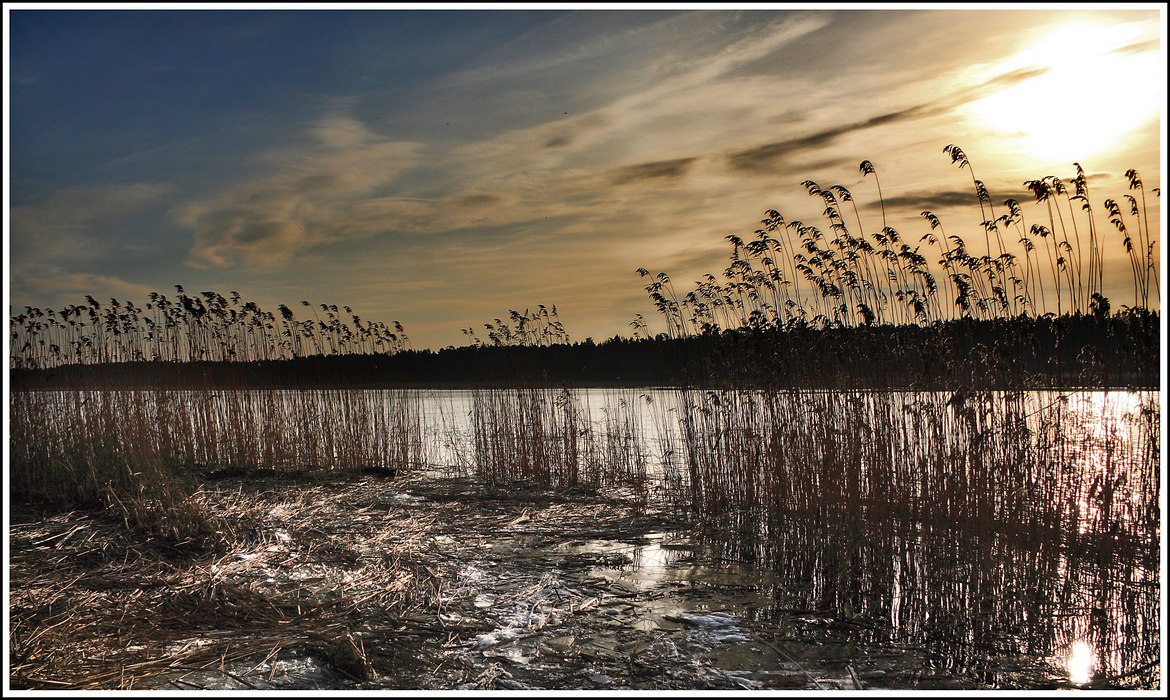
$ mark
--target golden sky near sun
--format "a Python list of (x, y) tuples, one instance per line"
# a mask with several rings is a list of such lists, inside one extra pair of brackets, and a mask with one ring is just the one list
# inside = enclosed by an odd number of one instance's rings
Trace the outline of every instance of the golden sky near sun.
[(1164, 70), (1155, 51), (1129, 52), (1126, 47), (1158, 40), (1150, 23), (1134, 22), (1102, 27), (1079, 21), (1043, 28), (1027, 47), (993, 67), (996, 72), (1006, 75), (1016, 71), (1039, 71), (1039, 75), (971, 103), (966, 109), (972, 116), (1027, 153), (1047, 160), (1074, 157), (1088, 160), (1107, 152), (1136, 128), (1157, 117), (1165, 99), (1164, 82), (1155, 79)]

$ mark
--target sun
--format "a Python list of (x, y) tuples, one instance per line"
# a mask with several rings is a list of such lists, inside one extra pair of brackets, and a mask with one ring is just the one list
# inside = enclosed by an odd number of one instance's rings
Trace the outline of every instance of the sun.
[(968, 113), (980, 126), (995, 131), (998, 138), (1008, 137), (1019, 150), (1044, 158), (1073, 160), (1108, 151), (1131, 132), (1156, 117), (1164, 99), (1164, 74), (1157, 48), (1136, 50), (1148, 37), (1148, 25), (1129, 23), (1107, 26), (1076, 24), (1055, 29), (993, 69), (997, 76), (1025, 70), (1036, 75), (965, 106)]

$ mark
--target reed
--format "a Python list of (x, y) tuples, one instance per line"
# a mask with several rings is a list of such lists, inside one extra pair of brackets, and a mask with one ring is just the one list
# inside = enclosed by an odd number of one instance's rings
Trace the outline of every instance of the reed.
[(391, 473), (408, 470), (426, 461), (424, 437), (417, 396), (405, 391), (358, 392), (331, 390), (245, 391), (218, 389), (213, 392), (156, 390), (15, 392), (11, 396), (11, 486), (17, 496), (46, 496), (69, 486), (87, 492), (124, 471), (130, 476), (149, 466), (141, 481), (163, 483), (165, 474), (190, 475), (221, 471), (341, 471), (349, 469), (376, 469)]
[(108, 507), (120, 513), (128, 527), (162, 536), (178, 545), (214, 546), (220, 529), (213, 514), (204, 511), (192, 498), (202, 479), (229, 474), (256, 473), (305, 475), (360, 470), (392, 476), (413, 469), (429, 459), (417, 395), (404, 391), (355, 392), (308, 389), (262, 391), (204, 387), (183, 390), (149, 389), (103, 389), (11, 392), (9, 399), (10, 455), (8, 473), (11, 496), (18, 502), (34, 501), (66, 507)]
[[(996, 655), (1052, 653), (1058, 640), (1092, 640), (1102, 676), (1148, 687), (1156, 673), (1158, 631), (1147, 626), (1157, 619), (1160, 545), (1160, 400), (1157, 392), (994, 392), (971, 389), (943, 392), (729, 390), (680, 392), (677, 406), (685, 466), (667, 497), (721, 555), (779, 572), (790, 584), (796, 609), (814, 610), (863, 636), (868, 628), (886, 643), (921, 644), (960, 670)], [(1003, 683), (990, 668), (987, 683)]]
[(663, 463), (661, 443), (656, 455), (651, 444), (652, 428), (645, 423), (645, 412), (639, 409), (641, 403), (650, 404), (654, 401), (647, 393), (630, 392), (625, 395), (611, 392), (605, 397), (601, 421), (595, 421), (587, 435), (596, 436), (589, 446), (587, 463), (594, 467), (593, 481), (600, 485), (625, 485), (633, 487), (635, 491), (644, 494), (654, 487), (654, 476), (651, 465)]
[(783, 533), (792, 522), (844, 523), (868, 529), (890, 526), (1001, 535), (1027, 548), (1055, 538), (1074, 550), (1094, 551), (1101, 547), (1124, 547), (1127, 554), (1156, 569), (1158, 503), (1158, 411), (1154, 394), (1127, 393), (1075, 395), (1136, 402), (1123, 426), (1090, 399), (1078, 398), (1074, 407), (1064, 394), (1036, 392), (771, 392), (731, 391), (681, 392), (679, 410), (685, 456), (686, 499), (681, 504), (701, 523), (727, 521), (732, 530), (747, 525), (767, 540), (769, 532)]
[(299, 320), (289, 306), (279, 305), (279, 317), (232, 291), (227, 298), (212, 290), (189, 296), (181, 285), (176, 285), (177, 294), (174, 300), (154, 291), (143, 306), (111, 297), (108, 305), (86, 295), (86, 304), (70, 305), (58, 310), (29, 307), (11, 318), (11, 368), (32, 369), (71, 365), (143, 361), (166, 362), (222, 361), (245, 362), (276, 360), (319, 355), (391, 355), (411, 347), (401, 323), (364, 321), (348, 305), (320, 304), (319, 308), (307, 301), (300, 302), (312, 312), (313, 319)]
[(190, 500), (194, 482), (190, 474), (179, 474), (157, 436), (158, 423), (150, 422), (151, 409), (143, 395), (111, 392), (80, 392), (39, 394), (15, 392), (10, 395), (10, 456), (8, 472), (10, 495), (17, 502), (33, 499), (69, 506), (106, 507), (119, 512), (128, 528), (157, 534), (173, 542), (203, 546), (211, 543), (215, 528), (212, 519)]
[(476, 391), (473, 400), (474, 461), (477, 476), (491, 483), (524, 480), (544, 486), (573, 484), (582, 478), (582, 451), (579, 437), (583, 429), (578, 408), (570, 393), (535, 388)]
[(627, 398), (613, 397), (595, 414), (581, 393), (571, 388), (530, 387), (485, 389), (472, 391), (472, 420), (471, 463), (475, 475), (489, 484), (500, 485), (523, 481), (546, 487), (607, 486), (630, 486), (645, 497), (650, 485), (649, 465), (652, 459), (647, 450), (647, 429)]
[[(994, 198), (983, 181), (977, 178), (969, 156), (954, 143), (944, 149), (953, 163), (970, 173), (980, 223), (974, 245), (944, 229), (942, 220), (931, 210), (920, 213), (930, 229), (907, 237), (889, 225), (876, 167), (868, 159), (859, 166), (863, 177), (874, 177), (881, 210), (881, 227), (863, 220), (854, 195), (841, 184), (824, 187), (809, 179), (801, 183), (809, 195), (820, 200), (825, 228), (800, 220), (788, 221), (777, 209), (769, 209), (752, 237), (726, 236), (733, 249), (721, 279), (707, 273), (691, 290), (679, 295), (667, 273), (638, 268), (638, 275), (651, 281), (644, 288), (664, 322), (668, 338), (736, 330), (782, 329), (805, 324), (818, 328), (851, 328), (882, 324), (926, 326), (956, 320), (1005, 320), (1108, 312), (1111, 305), (1104, 292), (1121, 281), (1106, 278), (1104, 259), (1110, 248), (1126, 250), (1132, 275), (1133, 304), (1126, 308), (1149, 311), (1157, 296), (1157, 244), (1151, 231), (1146, 189), (1135, 169), (1125, 173), (1130, 186), (1140, 197), (1124, 195), (1127, 207), (1105, 198), (1104, 208), (1121, 238), (1106, 241), (1096, 219), (1084, 170), (1077, 162), (1071, 190), (1060, 177), (1050, 176), (1024, 182), (1040, 210), (1040, 222), (1026, 226), (1024, 206), (1015, 199), (1001, 200), (1007, 212), (997, 215)], [(649, 335), (643, 318), (633, 323), (635, 334)]]
[(516, 310), (509, 310), (505, 321), (499, 318), (483, 324), (486, 340), (480, 337), (473, 326), (461, 330), (471, 347), (545, 347), (553, 345), (570, 343), (570, 337), (558, 316), (556, 305), (547, 306), (540, 304), (535, 312), (525, 309), (522, 313)]
[(491, 489), (505, 489), (523, 482), (545, 488), (621, 488), (645, 502), (657, 498), (662, 492), (680, 487), (678, 426), (673, 402), (661, 397), (660, 392), (635, 389), (583, 390), (570, 387), (546, 387), (532, 385), (519, 387), (492, 387), (430, 397), (434, 404), (427, 429), (439, 445), (435, 452), (451, 474), (475, 477)]

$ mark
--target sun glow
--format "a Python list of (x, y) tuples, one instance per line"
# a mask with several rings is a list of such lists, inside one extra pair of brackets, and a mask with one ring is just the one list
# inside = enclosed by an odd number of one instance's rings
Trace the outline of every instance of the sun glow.
[(1014, 139), (1021, 150), (1046, 158), (1074, 160), (1107, 151), (1132, 131), (1156, 116), (1164, 98), (1164, 74), (1157, 48), (1142, 49), (1142, 43), (1152, 38), (1156, 47), (1157, 36), (1149, 37), (1143, 25), (1130, 23), (1106, 27), (1073, 24), (1055, 30), (995, 68), (995, 76), (1027, 71), (1038, 74), (968, 105), (971, 116), (982, 125)]

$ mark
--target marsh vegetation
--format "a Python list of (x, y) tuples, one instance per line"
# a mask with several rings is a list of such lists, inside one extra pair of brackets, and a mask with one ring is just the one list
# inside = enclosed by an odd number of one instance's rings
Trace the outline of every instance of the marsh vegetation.
[[(681, 295), (666, 272), (637, 271), (665, 332), (638, 316), (630, 339), (572, 344), (554, 306), (511, 312), (464, 333), (468, 346), (437, 353), (412, 350), (401, 325), (364, 321), (347, 307), (302, 302), (301, 320), (288, 305), (271, 315), (237, 294), (153, 295), (145, 306), (93, 300), (58, 311), (27, 310), (13, 318), (10, 417), (12, 685), (24, 688), (316, 688), (442, 687), (486, 688), (1156, 688), (1160, 685), (1161, 415), (1157, 249), (1145, 187), (1136, 171), (1125, 174), (1132, 195), (1093, 206), (1085, 173), (1027, 181), (1038, 214), (1013, 199), (997, 205), (958, 146), (945, 152), (969, 176), (982, 223), (966, 241), (923, 211), (924, 232), (908, 239), (882, 220), (867, 223), (848, 189), (804, 184), (824, 206), (825, 229), (770, 211), (751, 237), (728, 236), (729, 266)], [(568, 384), (554, 369), (586, 356), (605, 366), (600, 389)], [(1107, 259), (1126, 255), (1128, 297), (1114, 309)], [(401, 380), (429, 362), (440, 390)], [(867, 160), (859, 168), (881, 197), (877, 169)]]

